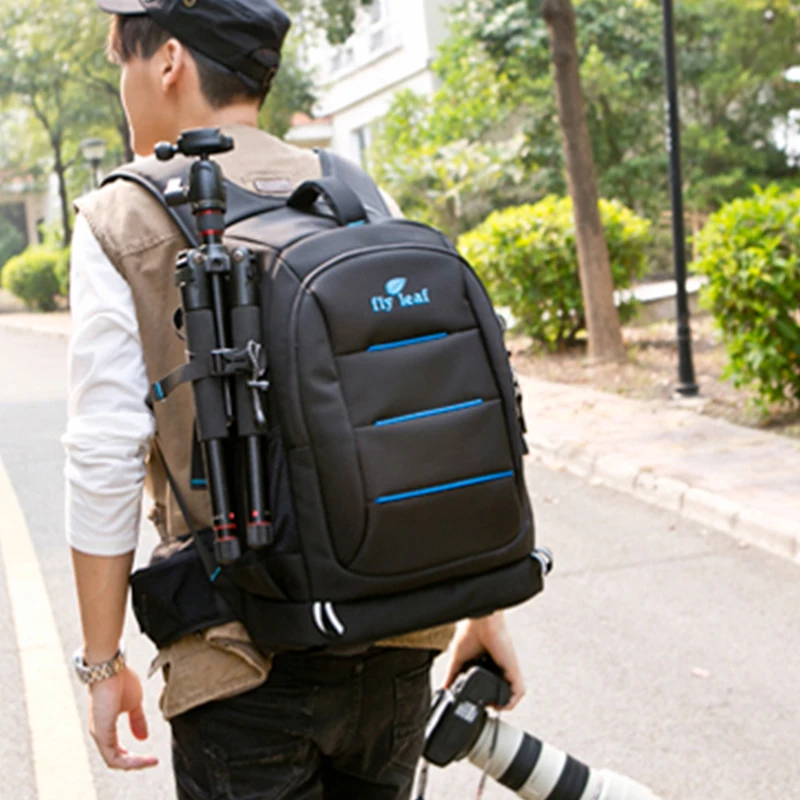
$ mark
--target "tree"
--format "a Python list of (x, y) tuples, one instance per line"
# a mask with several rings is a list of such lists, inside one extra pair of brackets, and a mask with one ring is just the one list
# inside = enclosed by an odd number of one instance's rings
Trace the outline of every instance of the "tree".
[[(574, 201), (581, 280), (586, 310), (590, 357), (600, 360), (613, 360), (622, 358), (624, 354), (619, 318), (613, 298), (613, 286), (607, 248), (598, 210), (598, 198), (591, 147), (579, 74), (574, 11), (570, 0), (521, 0), (512, 4), (505, 0), (494, 0), (495, 21), (506, 21), (515, 13), (541, 15), (546, 20), (549, 32), (557, 98), (571, 193)], [(320, 0), (329, 42), (343, 41), (351, 34), (359, 0)]]
[[(798, 88), (785, 79), (784, 72), (798, 61), (797, 43), (800, 39), (800, 5), (792, 0), (777, 0), (767, 3), (754, 0), (684, 0), (676, 5), (677, 45), (680, 72), (686, 193), (689, 206), (704, 211), (713, 211), (732, 199), (751, 193), (753, 184), (764, 186), (775, 181), (796, 182), (799, 170), (791, 167), (773, 135), (776, 120), (784, 119), (798, 104)], [(764, 16), (768, 7), (772, 16)]]
[(407, 90), (396, 94), (389, 112), (376, 127), (376, 135), (368, 156), (370, 170), (375, 178), (394, 198), (409, 216), (440, 228), (453, 240), (482, 221), (495, 208), (530, 200), (530, 177), (523, 168), (522, 138), (518, 119), (511, 104), (502, 98), (501, 83), (494, 75), (495, 67), (485, 53), (475, 48), (473, 40), (460, 36), (456, 27), (434, 66), (442, 85), (432, 97), (417, 95)]
[(286, 0), (283, 4), (287, 11), (295, 18), (301, 18), (306, 23), (307, 27), (324, 32), (327, 39), (331, 44), (342, 44), (353, 34), (358, 8), (369, 6), (373, 0), (320, 0), (310, 3), (306, 0)]
[(5, 3), (0, 9), (0, 100), (21, 105), (43, 132), (53, 160), (53, 169), (58, 179), (64, 247), (68, 246), (71, 238), (71, 210), (68, 182), (70, 169), (82, 163), (79, 144), (84, 137), (100, 133), (109, 139), (109, 128), (119, 134), (125, 148), (127, 129), (122, 123), (121, 105), (115, 83), (110, 80), (110, 68), (101, 62), (104, 38), (102, 20), (93, 3), (83, 0), (65, 4), (50, 0), (31, 0), (23, 7)]
[[(500, 208), (566, 191), (565, 159), (549, 47), (549, 29), (535, 0), (459, 0), (450, 15), (451, 35), (434, 66), (441, 84), (432, 102), (406, 93), (396, 98), (377, 141), (375, 166), (390, 187), (417, 215), (427, 206), (438, 207), (448, 190), (441, 173), (454, 172), (446, 156), (450, 145), (478, 148), (523, 132), (526, 140), (517, 153), (524, 177), (518, 187), (496, 184), (488, 191), (478, 181), (453, 183), (463, 207), (479, 210), (486, 201)], [(735, 196), (750, 194), (752, 186), (796, 179), (798, 168), (789, 164), (774, 135), (775, 121), (785, 119), (797, 102), (796, 90), (782, 75), (797, 58), (796, 42), (800, 40), (800, 6), (790, 0), (776, 0), (767, 23), (762, 0), (683, 0), (677, 6), (687, 207), (705, 214)], [(573, 0), (584, 105), (600, 195), (617, 198), (656, 221), (668, 207), (668, 179), (663, 100), (662, 20), (657, 0)]]
[(296, 46), (294, 40), (290, 40), (284, 48), (281, 59), (281, 65), (266, 102), (259, 116), (259, 126), (277, 137), (283, 137), (290, 128), (292, 116), (297, 112), (310, 113), (315, 102), (312, 79), (298, 61)]
[(580, 76), (574, 10), (570, 0), (542, 0), (542, 14), (548, 27), (557, 101), (564, 145), (569, 188), (573, 201), (580, 278), (586, 316), (590, 358), (598, 360), (621, 360), (625, 354), (618, 314), (613, 295), (613, 282), (607, 244), (599, 213), (597, 184)]
[[(687, 206), (704, 213), (737, 196), (749, 193), (753, 184), (763, 185), (798, 177), (773, 137), (775, 121), (785, 118), (797, 104), (797, 90), (782, 75), (798, 59), (796, 44), (800, 39), (800, 5), (790, 0), (683, 0), (675, 6), (679, 61)], [(668, 180), (663, 103), (662, 23), (658, 0), (573, 0), (577, 21), (577, 47), (589, 129), (601, 195), (620, 198), (639, 212), (654, 218), (666, 207)], [(549, 191), (560, 192), (563, 163), (552, 148), (557, 136), (554, 96), (546, 62), (547, 30), (543, 20), (530, 3), (501, 0), (461, 0), (475, 48), (485, 48), (495, 60), (511, 97), (528, 106), (527, 138), (530, 157), (545, 174)], [(765, 18), (767, 4), (773, 15)]]

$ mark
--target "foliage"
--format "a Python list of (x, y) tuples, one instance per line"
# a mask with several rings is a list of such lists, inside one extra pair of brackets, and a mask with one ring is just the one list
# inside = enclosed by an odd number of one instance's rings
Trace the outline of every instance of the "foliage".
[(2, 272), (3, 267), (8, 260), (19, 253), (25, 248), (26, 240), (25, 234), (9, 221), (4, 216), (0, 215), (0, 275)]
[(64, 251), (50, 249), (40, 246), (30, 248), (8, 261), (2, 273), (2, 284), (3, 288), (20, 298), (28, 308), (44, 311), (50, 311), (56, 308), (55, 298), (60, 292), (59, 279), (57, 275), (58, 266), (65, 258)]
[[(80, 142), (86, 137), (100, 135), (111, 144), (111, 153), (128, 152), (127, 131), (114, 68), (106, 61), (103, 53), (107, 19), (91, 0), (79, 0), (66, 4), (53, 0), (27, 0), (24, 4), (0, 3), (0, 103), (19, 112), (15, 124), (20, 129), (18, 158), (10, 158), (27, 167), (43, 162), (58, 175), (64, 245), (68, 244), (71, 233), (70, 189), (85, 188), (86, 171), (80, 151)], [(73, 171), (81, 186), (69, 186)]]
[(695, 271), (707, 276), (709, 282), (703, 293), (703, 303), (711, 310), (722, 333), (729, 356), (728, 374), (737, 386), (753, 385), (758, 393), (759, 403), (764, 409), (771, 403), (794, 405), (800, 403), (800, 189), (782, 195), (777, 186), (758, 193), (754, 198), (737, 200), (725, 206), (712, 216), (696, 240), (698, 259), (694, 264)]
[(442, 79), (442, 86), (432, 97), (426, 98), (407, 90), (396, 94), (389, 112), (380, 123), (369, 156), (370, 170), (376, 179), (394, 198), (408, 216), (436, 226), (454, 239), (480, 222), (496, 207), (521, 202), (530, 196), (531, 177), (524, 187), (523, 141), (519, 131), (519, 116), (509, 104), (500, 98), (504, 79), (495, 77), (495, 68), (486, 55), (475, 48), (473, 41), (455, 34), (444, 46), (434, 68)]
[[(548, 193), (565, 194), (566, 186), (546, 27), (533, 0), (461, 0), (449, 15), (451, 34), (435, 66), (441, 85), (433, 101), (396, 97), (376, 143), (373, 164), (379, 172), (386, 163), (384, 179), (392, 193), (411, 202), (411, 213), (418, 213), (413, 198), (453, 191), (441, 183), (421, 184), (417, 170), (403, 165), (424, 164), (430, 173), (442, 161), (441, 148), (456, 142), (500, 142), (523, 132), (523, 145), (517, 151), (521, 180), (497, 187), (492, 199), (498, 207), (539, 198)], [(797, 105), (797, 91), (782, 75), (797, 58), (796, 44), (800, 39), (800, 5), (787, 0), (770, 3), (775, 15), (770, 25), (764, 20), (764, 3), (753, 0), (684, 0), (675, 7), (680, 76), (686, 204), (689, 210), (709, 213), (731, 199), (750, 193), (750, 185), (798, 179), (798, 166), (790, 166), (773, 135), (775, 123)], [(670, 205), (665, 133), (662, 14), (657, 0), (574, 0), (586, 111), (601, 196), (614, 197), (654, 220)], [(402, 124), (412, 129), (405, 138), (397, 132)], [(485, 186), (474, 187), (480, 200)]]
[[(118, 68), (105, 58), (105, 44), (109, 15), (100, 12), (94, 0), (74, 0), (68, 4), (55, 0), (26, 0), (23, 4), (0, 3), (0, 112), (4, 112), (0, 140), (0, 166), (39, 176), (55, 171), (59, 179), (61, 210), (62, 245), (69, 243), (72, 220), (72, 198), (90, 189), (92, 177), (79, 149), (84, 138), (99, 137), (108, 142), (107, 165), (133, 160), (128, 127), (121, 101)], [(294, 47), (290, 44), (284, 52), (284, 63), (261, 117), (261, 125), (282, 136), (295, 110), (307, 110), (313, 102), (309, 79), (297, 66)]]
[(297, 112), (311, 113), (315, 100), (311, 78), (298, 61), (296, 48), (290, 41), (284, 48), (281, 60), (281, 65), (269, 95), (259, 117), (259, 126), (277, 137), (283, 137), (290, 128), (292, 116)]
[(369, 6), (373, 0), (312, 0), (284, 0), (283, 6), (296, 21), (299, 17), (308, 27), (323, 31), (329, 43), (335, 45), (344, 43), (354, 32), (357, 13), (359, 8)]
[[(553, 349), (574, 343), (585, 327), (571, 199), (551, 195), (536, 204), (509, 208), (493, 213), (482, 225), (459, 239), (458, 248), (484, 281), (495, 303), (510, 307), (522, 330), (538, 344)], [(600, 211), (607, 238), (613, 278), (618, 290), (629, 287), (633, 279), (643, 274), (646, 262), (645, 254), (650, 238), (650, 223), (616, 201), (600, 200)], [(621, 317), (629, 318), (633, 310), (632, 301), (627, 299), (620, 307)]]
[(59, 251), (57, 260), (54, 269), (58, 284), (58, 294), (65, 298), (69, 298), (70, 280), (70, 266), (71, 248), (66, 248)]

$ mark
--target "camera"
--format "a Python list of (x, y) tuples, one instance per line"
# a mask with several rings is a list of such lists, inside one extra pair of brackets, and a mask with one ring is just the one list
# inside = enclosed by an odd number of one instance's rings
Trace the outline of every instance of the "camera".
[(504, 707), (510, 699), (510, 688), (499, 669), (487, 656), (467, 665), (450, 688), (439, 690), (434, 697), (426, 728), (423, 755), (427, 761), (441, 767), (465, 758), (496, 780), (526, 800), (658, 800), (655, 794), (638, 782), (607, 769), (593, 769), (564, 752), (502, 721), (488, 712), (487, 706)]

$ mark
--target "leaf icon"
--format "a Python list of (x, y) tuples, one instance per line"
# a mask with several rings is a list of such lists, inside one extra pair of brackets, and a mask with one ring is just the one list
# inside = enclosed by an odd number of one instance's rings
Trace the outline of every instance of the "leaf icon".
[(388, 295), (399, 295), (402, 291), (407, 283), (407, 279), (403, 278), (396, 278), (389, 281), (384, 287)]

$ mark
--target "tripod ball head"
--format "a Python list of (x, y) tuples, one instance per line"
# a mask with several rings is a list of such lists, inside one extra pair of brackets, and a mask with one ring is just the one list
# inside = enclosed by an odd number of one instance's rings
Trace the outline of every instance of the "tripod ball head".
[(179, 138), (177, 144), (166, 142), (159, 143), (154, 150), (157, 159), (161, 161), (169, 161), (176, 155), (181, 154), (188, 157), (198, 157), (205, 159), (212, 155), (228, 152), (234, 148), (234, 142), (232, 138), (223, 134), (216, 128), (203, 128), (183, 132)]

